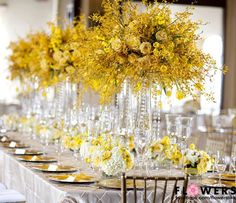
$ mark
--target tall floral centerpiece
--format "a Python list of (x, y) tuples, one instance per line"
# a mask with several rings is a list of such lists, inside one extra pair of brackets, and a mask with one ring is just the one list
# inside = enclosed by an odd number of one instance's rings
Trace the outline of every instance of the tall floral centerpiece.
[(94, 50), (87, 61), (94, 67), (88, 73), (88, 79), (93, 87), (100, 93), (101, 101), (104, 102), (112, 98), (114, 94), (119, 92), (125, 80), (129, 80), (132, 88), (135, 92), (140, 91), (143, 85), (149, 87), (153, 84), (157, 84), (161, 87), (161, 91), (165, 91), (167, 96), (169, 96), (173, 88), (177, 88), (176, 96), (180, 99), (188, 95), (196, 97), (196, 90), (202, 94), (210, 97), (210, 94), (204, 91), (204, 83), (213, 77), (215, 71), (220, 70), (216, 66), (215, 60), (209, 55), (204, 53), (198, 48), (197, 43), (201, 38), (197, 31), (202, 23), (193, 21), (190, 18), (192, 14), (190, 9), (179, 13), (175, 13), (173, 18), (170, 7), (166, 4), (157, 3), (153, 4), (143, 3), (146, 7), (145, 12), (140, 13), (139, 8), (129, 1), (115, 0), (116, 1), (103, 0), (104, 15), (96, 14), (91, 18), (99, 25), (93, 28), (93, 37), (91, 36), (90, 48)]
[(145, 8), (145, 12), (140, 12), (139, 8), (130, 1), (114, 0), (116, 1), (104, 0), (103, 5), (104, 15), (94, 14), (92, 18), (96, 25), (91, 32), (91, 36), (88, 49), (92, 50), (87, 59), (88, 69), (86, 76), (85, 83), (93, 87), (93, 89), (99, 93), (101, 103), (107, 103), (111, 102), (115, 95), (121, 92), (124, 82), (128, 82), (134, 94), (138, 95), (138, 106), (136, 122), (136, 149), (141, 157), (147, 148), (147, 143), (151, 143), (153, 138), (152, 125), (152, 119), (150, 103), (151, 97), (161, 95), (163, 91), (169, 97), (175, 91), (177, 99), (182, 99), (187, 96), (191, 96), (196, 99), (200, 93), (212, 100), (213, 95), (205, 91), (204, 86), (206, 81), (211, 80), (216, 71), (222, 69), (216, 67), (216, 61), (208, 54), (206, 54), (196, 45), (201, 38), (197, 31), (202, 24), (201, 22), (191, 20), (191, 9), (187, 9), (183, 12), (173, 14), (168, 4), (152, 3), (142, 2)]

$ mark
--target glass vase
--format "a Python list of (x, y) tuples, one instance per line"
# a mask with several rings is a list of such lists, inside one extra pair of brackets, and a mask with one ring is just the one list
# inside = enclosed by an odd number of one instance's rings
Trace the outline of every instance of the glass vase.
[(137, 154), (137, 158), (136, 156), (138, 168), (141, 173), (146, 173), (147, 166), (146, 164), (147, 162), (145, 154), (148, 147), (150, 143), (152, 138), (151, 131), (152, 118), (151, 111), (151, 91), (149, 87), (148, 88), (147, 83), (143, 82), (141, 89), (137, 96), (137, 106), (136, 119), (136, 123), (135, 138), (134, 138)]

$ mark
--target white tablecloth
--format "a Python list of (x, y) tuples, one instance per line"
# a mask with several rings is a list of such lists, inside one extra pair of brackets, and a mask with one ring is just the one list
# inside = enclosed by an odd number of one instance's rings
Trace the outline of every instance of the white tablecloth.
[[(120, 202), (121, 198), (121, 190), (110, 190), (102, 189), (94, 185), (80, 185), (72, 184), (68, 185), (63, 184), (59, 184), (49, 181), (47, 177), (47, 173), (38, 172), (31, 169), (33, 163), (29, 163), (23, 162), (18, 161), (16, 157), (9, 154), (7, 150), (8, 149), (0, 148), (0, 167), (1, 171), (0, 176), (2, 182), (9, 188), (14, 189), (20, 192), (26, 196), (27, 203), (61, 203), (67, 196), (72, 197), (76, 200), (76, 203), (116, 203)], [(76, 164), (74, 159), (71, 157), (71, 152), (67, 152), (62, 156), (63, 163), (68, 164)], [(22, 137), (21, 140), (24, 140), (24, 143), (30, 143), (31, 147), (37, 149), (41, 148), (41, 147), (38, 141), (28, 140)], [(197, 202), (226, 202), (233, 203), (233, 200), (221, 200), (200, 200)], [(161, 185), (157, 192), (158, 198), (156, 203), (161, 202), (162, 193), (163, 192)], [(50, 147), (49, 154), (55, 156), (55, 148)], [(132, 197), (133, 193), (131, 190), (128, 194), (128, 200)], [(164, 171), (159, 171), (160, 175), (164, 175), (167, 173)], [(176, 171), (171, 174), (176, 176), (177, 172)], [(152, 199), (150, 193), (149, 195), (149, 199)], [(127, 202), (131, 203), (134, 201), (129, 201)], [(14, 136), (20, 136), (15, 134)], [(84, 166), (79, 166), (82, 168)]]
[[(48, 173), (37, 172), (37, 171), (31, 169), (32, 163), (21, 162), (14, 156), (9, 153), (8, 149), (0, 148), (1, 161), (0, 164), (2, 164), (2, 182), (9, 188), (14, 189), (20, 192), (26, 196), (27, 203), (59, 203), (63, 201), (67, 196), (72, 197), (79, 203), (103, 203), (114, 202), (112, 203), (120, 202), (121, 198), (121, 190), (110, 190), (99, 188), (98, 186), (94, 185), (59, 184), (49, 181), (47, 177)], [(72, 165), (76, 164), (72, 156), (71, 152), (66, 152), (62, 157), (63, 163)], [(26, 139), (24, 136), (20, 139), (25, 143), (30, 144), (32, 148), (40, 149), (41, 147), (40, 143), (37, 141)], [(48, 154), (51, 155), (56, 156), (55, 152), (55, 148), (51, 146), (49, 149)], [(162, 194), (162, 188), (158, 189), (158, 191), (160, 198)], [(17, 138), (21, 135), (15, 134), (11, 134), (12, 137)], [(129, 192), (128, 199), (132, 198), (133, 193)], [(84, 168), (81, 165), (80, 168)], [(151, 193), (149, 196), (151, 199)]]

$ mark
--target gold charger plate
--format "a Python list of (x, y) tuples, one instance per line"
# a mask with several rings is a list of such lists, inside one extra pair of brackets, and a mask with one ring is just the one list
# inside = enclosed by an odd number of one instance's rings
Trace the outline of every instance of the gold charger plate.
[(14, 155), (42, 155), (43, 153), (43, 152), (38, 150), (24, 149), (26, 150), (22, 149), (15, 149), (9, 152), (12, 153)]
[[(236, 178), (235, 174), (225, 173), (223, 174), (221, 174), (221, 178), (222, 180), (235, 181), (236, 179)], [(213, 178), (218, 179), (219, 179), (219, 175), (217, 174), (218, 175), (214, 175)]]
[(12, 145), (12, 142), (9, 143), (5, 143), (4, 142), (3, 147), (15, 149), (16, 148), (27, 148), (30, 146), (20, 143), (14, 141), (14, 143), (16, 144)]
[(59, 172), (57, 173), (66, 172), (76, 172), (77, 170), (78, 169), (72, 166), (63, 165), (49, 164), (40, 164), (42, 165), (37, 165), (32, 167), (32, 169), (38, 170), (44, 172)]
[(57, 161), (54, 157), (44, 156), (36, 156), (38, 155), (32, 156), (28, 155), (26, 156), (18, 156), (18, 159), (22, 161), (29, 162), (33, 162), (37, 163), (38, 161), (38, 163), (42, 162), (46, 163), (53, 162), (57, 162)]
[(5, 136), (1, 138), (0, 139), (0, 143), (2, 144), (11, 143), (12, 142), (19, 143), (19, 141), (14, 139), (10, 139), (9, 137)]
[[(205, 178), (207, 179), (204, 179), (200, 182), (204, 185), (214, 187), (219, 187), (219, 180), (217, 179)], [(236, 187), (236, 183), (232, 181), (226, 181), (222, 180), (221, 182), (224, 187)]]
[(222, 174), (221, 177), (222, 180), (228, 180), (235, 181), (236, 177), (235, 174), (231, 174), (229, 173), (227, 174)]
[(79, 174), (66, 174), (56, 175), (52, 175), (48, 176), (49, 180), (62, 183), (93, 183), (97, 181), (97, 178), (95, 176), (84, 174), (86, 173), (81, 173)]
[[(121, 187), (121, 180), (119, 179), (102, 179), (104, 180), (100, 180), (97, 185), (100, 187), (104, 188), (113, 189), (119, 189), (120, 191)], [(144, 181), (140, 180), (136, 180), (136, 188), (139, 189), (143, 189), (144, 187)], [(134, 180), (127, 180), (127, 189), (132, 189), (134, 188), (133, 181)]]

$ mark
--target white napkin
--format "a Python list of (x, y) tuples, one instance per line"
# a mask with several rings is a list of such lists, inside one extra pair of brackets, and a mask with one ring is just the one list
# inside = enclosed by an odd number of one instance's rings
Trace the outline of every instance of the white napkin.
[(0, 203), (13, 202), (17, 202), (26, 201), (25, 197), (21, 194), (18, 192), (14, 190), (2, 190), (4, 191), (0, 191)]
[(10, 147), (14, 148), (14, 146), (15, 148), (17, 143), (16, 142), (11, 142), (9, 146)]
[(15, 152), (15, 154), (25, 154), (25, 151), (27, 150), (23, 149), (16, 149)]
[(48, 171), (57, 171), (58, 166), (56, 165), (50, 164), (48, 168)]

